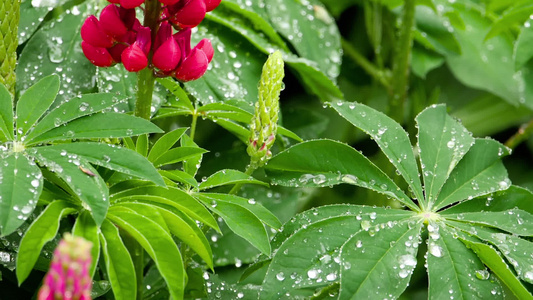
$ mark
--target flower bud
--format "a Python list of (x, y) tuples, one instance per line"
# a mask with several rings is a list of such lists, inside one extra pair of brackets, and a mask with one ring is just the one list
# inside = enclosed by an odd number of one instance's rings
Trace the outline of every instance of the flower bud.
[(135, 44), (139, 45), (138, 46), (144, 53), (147, 56), (150, 50), (151, 46), (151, 31), (149, 27), (140, 26), (135, 24), (133, 29), (137, 32)]
[(107, 50), (112, 57), (114, 61), (118, 63), (121, 62), (121, 56), (123, 52), (128, 46), (124, 44), (118, 43), (112, 47), (107, 49)]
[(81, 36), (83, 40), (95, 47), (100, 47), (107, 48), (113, 46), (114, 41), (111, 36), (110, 36), (104, 31), (100, 27), (98, 19), (94, 15), (90, 15), (85, 21), (81, 28)]
[(211, 41), (208, 39), (203, 39), (197, 44), (196, 48), (200, 49), (201, 50), (205, 53), (209, 63), (210, 63), (214, 55), (214, 50), (212, 46)]
[(206, 13), (206, 6), (204, 0), (181, 0), (181, 1), (171, 6), (167, 7), (171, 22), (183, 28), (189, 28), (197, 26), (204, 18)]
[(121, 60), (124, 66), (128, 71), (133, 72), (137, 72), (145, 68), (148, 64), (148, 60), (146, 55), (136, 42), (128, 47), (122, 52), (121, 56)]
[(165, 5), (173, 5), (183, 0), (159, 0), (159, 2)]
[(113, 4), (110, 4), (103, 9), (100, 16), (100, 27), (107, 33), (112, 36), (119, 36), (123, 35), (127, 33), (128, 29), (122, 20), (120, 15), (119, 8)]
[(88, 58), (90, 62), (96, 66), (101, 67), (108, 67), (112, 65), (116, 61), (107, 49), (102, 47), (97, 47), (93, 46), (86, 41), (82, 41), (82, 44), (81, 44), (84, 55)]
[(221, 0), (204, 0), (204, 1), (206, 5), (206, 11), (209, 12), (213, 10), (217, 7), (218, 7), (221, 2)]
[(153, 61), (154, 66), (161, 70), (166, 72), (171, 71), (176, 68), (179, 63), (181, 59), (181, 51), (176, 41), (171, 36), (156, 50), (153, 56), (152, 63)]
[(137, 7), (144, 3), (144, 0), (120, 0), (120, 5), (125, 8), (128, 9), (136, 8)]
[(202, 50), (195, 47), (176, 69), (174, 76), (179, 80), (185, 82), (195, 80), (201, 77), (206, 71), (209, 63), (206, 54)]
[(38, 296), (38, 300), (68, 299), (84, 300), (90, 300), (92, 282), (89, 274), (89, 270), (91, 262), (91, 256), (90, 251), (93, 244), (80, 237), (75, 237), (67, 233), (60, 242), (54, 253), (50, 268), (43, 282), (43, 285), (39, 291)]

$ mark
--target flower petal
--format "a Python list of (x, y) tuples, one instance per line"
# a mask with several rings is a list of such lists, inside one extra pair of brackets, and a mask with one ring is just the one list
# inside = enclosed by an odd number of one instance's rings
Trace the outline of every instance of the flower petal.
[(96, 47), (103, 47), (105, 48), (113, 46), (113, 38), (103, 31), (100, 27), (98, 19), (94, 15), (90, 15), (84, 22), (81, 28), (81, 36), (83, 40)]
[(201, 50), (196, 48), (191, 51), (190, 55), (186, 57), (184, 61), (179, 65), (175, 72), (175, 77), (179, 80), (185, 82), (195, 80), (201, 77), (206, 72), (208, 65), (208, 59), (205, 53)]
[(209, 12), (213, 10), (217, 7), (218, 7), (221, 2), (221, 0), (204, 0), (204, 1), (206, 5), (206, 11)]
[(203, 0), (188, 0), (180, 10), (178, 10), (171, 20), (173, 22), (183, 28), (188, 28), (197, 26), (204, 18), (206, 13), (206, 6)]
[(97, 66), (102, 67), (109, 67), (115, 62), (113, 58), (106, 48), (100, 47), (96, 47), (92, 45), (85, 41), (82, 41), (82, 44), (81, 44), (84, 55), (88, 58), (91, 63)]
[(214, 55), (214, 50), (212, 46), (211, 41), (208, 39), (202, 39), (197, 45), (195, 48), (196, 48), (203, 51), (205, 53), (209, 63), (210, 63)]
[(148, 60), (145, 54), (139, 46), (135, 43), (128, 47), (122, 52), (121, 56), (121, 60), (127, 70), (131, 72), (137, 72), (145, 68), (148, 64)]
[(144, 0), (120, 0), (120, 5), (125, 8), (129, 9), (137, 7), (144, 3)]
[(120, 36), (125, 34), (128, 30), (127, 28), (121, 19), (119, 9), (116, 5), (110, 4), (103, 9), (100, 16), (100, 21), (99, 25), (104, 31), (110, 35), (115, 36)]
[(162, 44), (155, 52), (153, 56), (152, 63), (153, 61), (154, 66), (163, 71), (167, 72), (172, 70), (176, 68), (179, 63), (181, 59), (181, 52), (179, 47), (177, 43), (174, 38), (170, 38)]

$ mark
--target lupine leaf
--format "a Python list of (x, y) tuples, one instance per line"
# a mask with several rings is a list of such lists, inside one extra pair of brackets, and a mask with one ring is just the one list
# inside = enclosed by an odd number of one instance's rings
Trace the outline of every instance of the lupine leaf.
[[(203, 157), (202, 153), (197, 155), (193, 156), (183, 161), (183, 170), (187, 173), (192, 176), (196, 175), (201, 164)], [(188, 135), (184, 135), (180, 141), (181, 143), (181, 147), (195, 147), (199, 149), (201, 149)]]
[(251, 176), (236, 170), (226, 169), (218, 171), (210, 176), (204, 181), (201, 182), (199, 188), (200, 190), (204, 190), (220, 186), (234, 184), (256, 184), (266, 186), (268, 187), (268, 184), (261, 181), (255, 179)]
[(13, 109), (13, 101), (11, 96), (9, 92), (4, 85), (0, 82), (0, 135), (0, 142), (8, 140), (14, 140), (13, 130), (14, 132)]
[(148, 155), (148, 159), (152, 162), (156, 160), (162, 155), (164, 154), (180, 139), (187, 129), (188, 128), (178, 128), (167, 133), (162, 136), (155, 142), (150, 151)]
[(158, 167), (183, 161), (189, 158), (208, 152), (208, 151), (201, 148), (195, 147), (178, 147), (176, 148), (170, 149), (153, 161), (154, 166)]
[(100, 253), (99, 229), (88, 211), (84, 210), (78, 216), (74, 225), (72, 229), (72, 235), (77, 236), (84, 238), (92, 243), (91, 254), (91, 265), (89, 271), (89, 275), (91, 278), (94, 276), (98, 262)]

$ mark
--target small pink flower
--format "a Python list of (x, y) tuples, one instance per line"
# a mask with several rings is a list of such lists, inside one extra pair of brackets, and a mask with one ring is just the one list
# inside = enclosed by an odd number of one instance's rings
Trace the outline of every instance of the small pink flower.
[(93, 46), (98, 47), (102, 47), (106, 48), (112, 46), (114, 42), (112, 37), (110, 36), (104, 31), (100, 27), (98, 19), (94, 15), (90, 15), (85, 21), (81, 28), (81, 35), (82, 39)]
[(92, 285), (92, 281), (89, 274), (89, 269), (91, 262), (91, 258), (90, 251), (93, 244), (79, 237), (74, 237), (70, 234), (66, 234), (60, 242), (54, 253), (50, 268), (43, 282), (43, 285), (39, 291), (38, 296), (38, 300), (51, 300), (58, 299), (71, 300), (91, 299), (90, 294)]
[(129, 29), (133, 26), (133, 22), (135, 18), (135, 9), (127, 9), (110, 4), (103, 9), (100, 16), (100, 21), (99, 25), (105, 32), (114, 37), (121, 36), (127, 33)]
[(100, 67), (108, 67), (112, 65), (116, 61), (107, 49), (102, 47), (97, 47), (93, 46), (86, 41), (82, 41), (82, 49), (84, 54), (91, 62), (93, 64)]
[(200, 49), (194, 48), (191, 52), (183, 61), (178, 67), (175, 72), (175, 77), (179, 80), (185, 82), (195, 80), (199, 78), (204, 75), (207, 69), (208, 65), (208, 59), (205, 53)]
[(218, 7), (221, 2), (221, 0), (204, 0), (204, 1), (206, 5), (206, 11), (209, 12), (213, 10), (217, 7)]
[(170, 17), (169, 20), (173, 23), (183, 28), (189, 28), (197, 26), (204, 18), (206, 13), (206, 5), (204, 0), (181, 0), (175, 4), (167, 6), (165, 14)]
[(146, 55), (136, 42), (128, 47), (122, 52), (121, 56), (121, 60), (124, 66), (128, 71), (133, 72), (137, 72), (145, 68), (148, 64), (148, 60)]
[(167, 72), (172, 71), (180, 63), (181, 57), (181, 51), (177, 42), (172, 36), (172, 29), (168, 23), (163, 21), (156, 37), (156, 49), (153, 56), (152, 62), (154, 65), (156, 67), (162, 71)]

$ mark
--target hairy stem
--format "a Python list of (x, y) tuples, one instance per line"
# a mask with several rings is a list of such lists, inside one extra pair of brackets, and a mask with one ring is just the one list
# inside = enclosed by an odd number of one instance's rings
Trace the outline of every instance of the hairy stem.
[(409, 85), (409, 68), (413, 39), (413, 31), (416, 0), (405, 0), (403, 10), (402, 20), (399, 34), (399, 38), (393, 64), (391, 93), (390, 104), (390, 111), (389, 115), (399, 123), (403, 123), (404, 107), (405, 102)]
[[(251, 176), (253, 173), (257, 168), (257, 166), (250, 164), (246, 167), (245, 174)], [(243, 184), (242, 183), (238, 183), (230, 190), (229, 194), (230, 194), (234, 195), (238, 193), (241, 188)]]
[(529, 138), (529, 136), (533, 135), (533, 120), (532, 120), (527, 123), (522, 125), (516, 133), (510, 138), (505, 142), (505, 145), (511, 149), (515, 149), (518, 145), (524, 141)]

